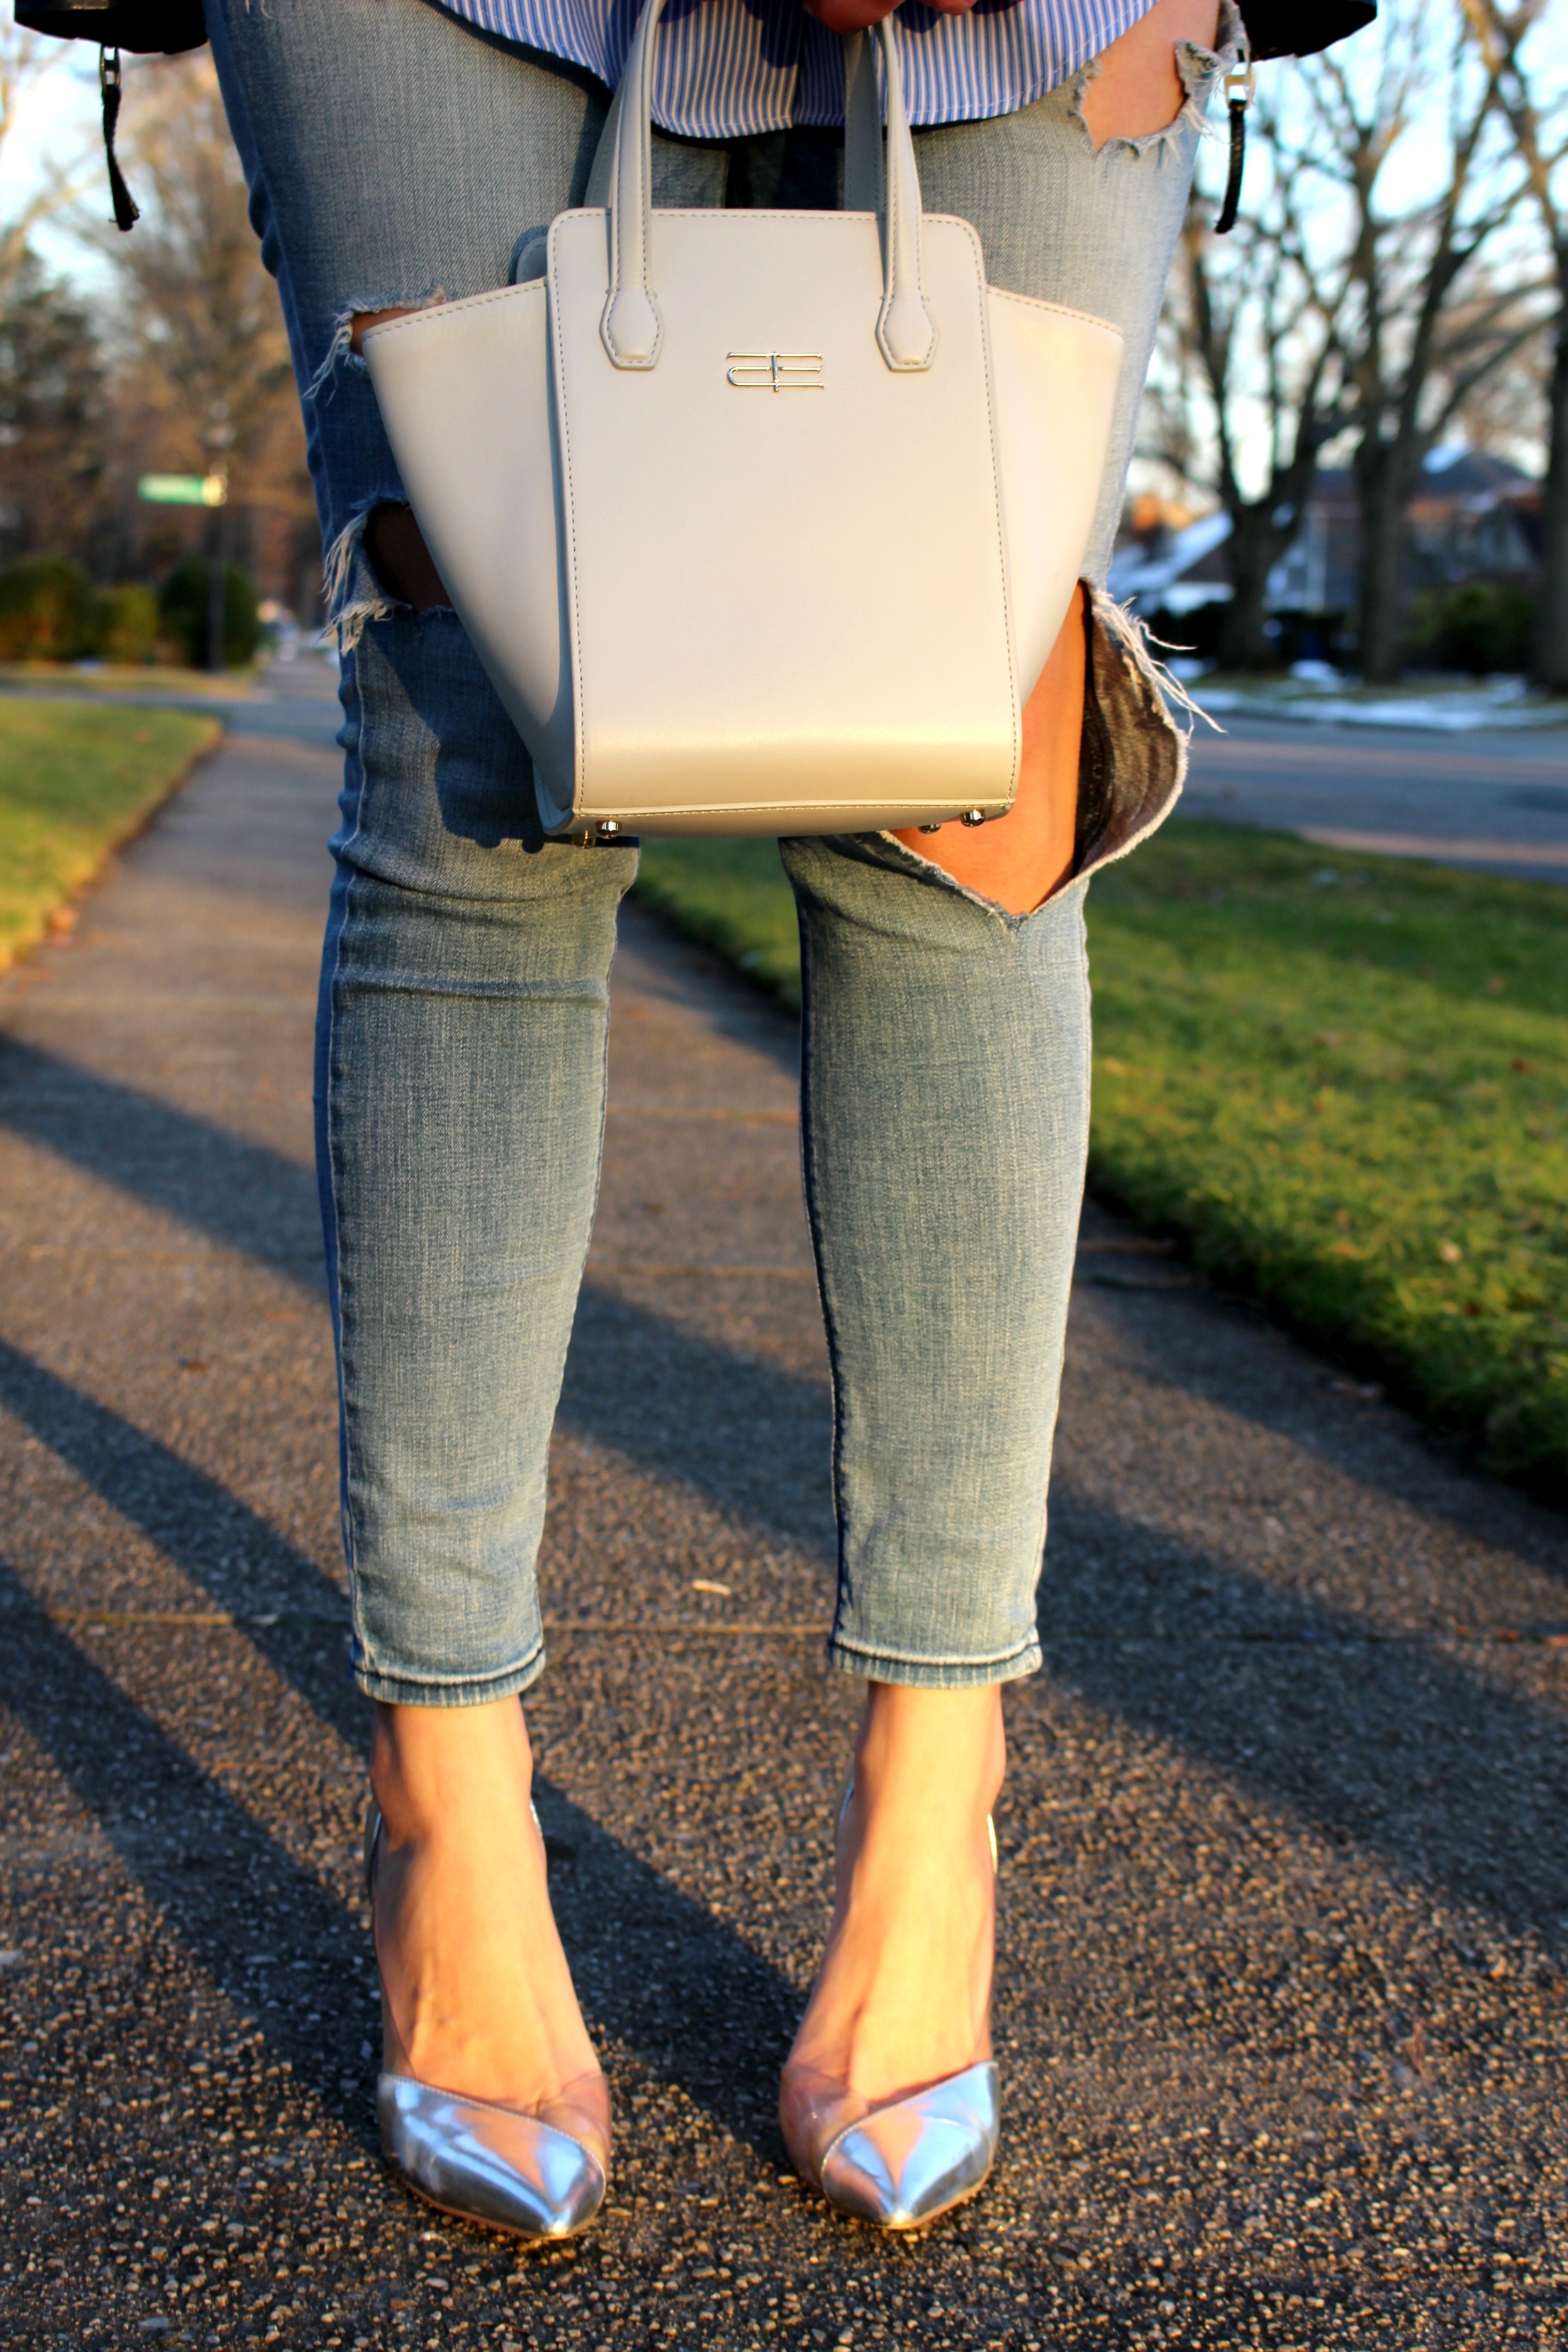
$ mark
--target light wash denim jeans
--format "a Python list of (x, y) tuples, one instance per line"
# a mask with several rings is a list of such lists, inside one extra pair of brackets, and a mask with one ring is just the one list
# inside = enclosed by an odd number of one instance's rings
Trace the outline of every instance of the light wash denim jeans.
[[(507, 283), (528, 236), (582, 196), (606, 103), (591, 79), (466, 26), (419, 0), (207, 0), (214, 49), (261, 238), (289, 321), (342, 646), (345, 776), (321, 995), (317, 1081), (319, 1160), (340, 1366), (343, 1519), (360, 1687), (389, 1702), (473, 1704), (525, 1689), (544, 1663), (535, 1580), (550, 1435), (595, 1207), (604, 1121), (608, 970), (636, 852), (542, 840), (527, 759), (452, 612), (415, 613), (386, 595), (359, 545), (365, 516), (404, 494), (349, 326), (353, 314)], [(1096, 597), (1076, 878), (1028, 918), (1011, 917), (886, 835), (784, 842), (805, 950), (803, 1165), (832, 1360), (840, 1559), (831, 1660), (861, 1676), (939, 1686), (1006, 1680), (1039, 1664), (1034, 1612), (1089, 1108), (1089, 1026), (1083, 908), (1089, 872), (1152, 831), (1180, 790), (1184, 751), (1133, 634)], [(1192, 101), (1168, 132), (1093, 152), (1073, 84), (1009, 118), (927, 130), (917, 140), (926, 205), (975, 223), (994, 283), (1114, 318), (1128, 356), (1089, 574), (1107, 562), (1143, 376), (1216, 58), (1188, 48), (1178, 58)], [(656, 202), (832, 203), (840, 151), (828, 134), (799, 132), (718, 145), (657, 139)]]

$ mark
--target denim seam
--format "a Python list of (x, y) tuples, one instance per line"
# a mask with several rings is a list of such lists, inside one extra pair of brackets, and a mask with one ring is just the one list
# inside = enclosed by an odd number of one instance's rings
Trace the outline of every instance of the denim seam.
[(886, 1644), (862, 1645), (842, 1637), (835, 1627), (827, 1642), (829, 1657), (839, 1654), (878, 1662), (937, 1668), (987, 1668), (1009, 1664), (1040, 1650), (1037, 1627), (1031, 1627), (1029, 1634), (1006, 1651), (977, 1656), (909, 1652), (889, 1647)]
[[(1086, 890), (1079, 899), (1078, 930), (1081, 982), (1090, 1014), (1083, 1026), (1079, 1071), (1086, 1105), (1092, 1100), (1092, 993), (1089, 978), (1087, 924), (1085, 915)], [(1047, 1433), (1044, 1479), (1035, 1552), (1042, 1566), (1049, 1536), (1050, 1494), (1059, 1404), (1060, 1366), (1058, 1362), (1058, 1408)], [(1081, 1221), (1082, 1198), (1087, 1178), (1087, 1148), (1079, 1185), (1079, 1202), (1074, 1231)], [(1030, 1633), (1037, 1654), (1039, 1648), (1037, 1615)], [(1071, 1276), (1068, 1272), (1068, 1291), (1070, 1302)], [(1087, 1116), (1083, 1130), (1087, 1145)]]
[[(331, 1211), (332, 1261), (331, 1274), (336, 1327), (342, 1462), (341, 1513), (345, 1559), (349, 1577), (351, 1632), (356, 1668), (365, 1651), (360, 1602), (359, 1556), (356, 1519), (353, 1496), (351, 1423), (347, 1360), (342, 1315), (342, 1265), (341, 1223), (337, 1209), (340, 1173), (335, 1110), (335, 1074), (337, 993), (343, 933), (353, 914), (355, 875), (350, 872), (345, 880), (342, 916), (333, 943), (331, 971), (326, 984), (327, 1023), (323, 1114)], [(356, 798), (355, 828), (357, 832), (359, 803)]]
[[(805, 928), (796, 910), (801, 941), (801, 1029), (802, 1040), (799, 1129), (803, 1193), (807, 1213), (828, 1362), (833, 1420), (830, 1485), (836, 1531), (835, 1633), (844, 1601), (847, 1568), (842, 1460), (845, 1432), (843, 1413), (844, 1385), (840, 1370), (840, 1332), (829, 1289), (817, 1202), (813, 1124), (812, 1055), (805, 1046), (812, 1005), (811, 959)], [(833, 1634), (827, 1644), (831, 1654)]]
[(342, 1322), (342, 1263), (341, 1221), (337, 1210), (340, 1173), (336, 1114), (336, 1056), (337, 996), (344, 934), (353, 917), (357, 870), (348, 862), (347, 853), (361, 833), (365, 782), (363, 751), (363, 704), (355, 677), (354, 693), (359, 713), (353, 752), (356, 780), (353, 826), (337, 856), (344, 877), (342, 913), (333, 939), (331, 970), (324, 979), (327, 1032), (323, 1075), (323, 1123), (331, 1215), (332, 1262), (330, 1272), (334, 1310), (341, 1437), (341, 1514), (345, 1559), (349, 1576), (351, 1630), (354, 1667), (357, 1674), (366, 1651), (360, 1602), (359, 1552), (352, 1483), (349, 1388)]
[[(475, 1674), (411, 1674), (371, 1666), (357, 1658), (354, 1663), (354, 1679), (363, 1695), (376, 1698), (384, 1689), (416, 1690), (426, 1694), (445, 1691), (489, 1691), (502, 1684), (519, 1691), (530, 1686), (541, 1675), (546, 1663), (543, 1629), (524, 1658), (504, 1667)], [(503, 1689), (497, 1695), (503, 1697), (510, 1693)]]

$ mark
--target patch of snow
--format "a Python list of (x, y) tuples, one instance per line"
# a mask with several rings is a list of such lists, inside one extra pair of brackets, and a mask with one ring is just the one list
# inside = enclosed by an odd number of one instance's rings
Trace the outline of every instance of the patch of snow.
[(1300, 696), (1250, 694), (1226, 688), (1208, 688), (1204, 697), (1205, 708), (1210, 711), (1315, 723), (1406, 729), (1440, 732), (1479, 731), (1488, 728), (1522, 729), (1568, 726), (1568, 706), (1563, 702), (1513, 703), (1478, 697), (1416, 697), (1363, 701), (1325, 694)]
[[(1136, 594), (1148, 609), (1163, 603), (1168, 609), (1176, 609), (1169, 593), (1191, 568), (1231, 536), (1231, 519), (1222, 510), (1215, 510), (1167, 537), (1153, 555), (1138, 544), (1122, 549), (1111, 563), (1109, 578), (1110, 592), (1121, 603)], [(1228, 583), (1215, 583), (1205, 592), (1203, 601), (1215, 601), (1214, 588), (1229, 594)]]
[(1436, 447), (1429, 451), (1424, 462), (1423, 470), (1426, 475), (1440, 475), (1449, 470), (1469, 454), (1468, 445), (1460, 443)]

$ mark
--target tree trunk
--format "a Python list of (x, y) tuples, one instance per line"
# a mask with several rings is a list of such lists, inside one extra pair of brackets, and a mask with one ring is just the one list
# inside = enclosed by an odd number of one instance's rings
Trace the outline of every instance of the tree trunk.
[(1400, 591), (1405, 534), (1404, 468), (1392, 447), (1373, 452), (1371, 463), (1357, 465), (1362, 542), (1358, 612), (1359, 663), (1365, 683), (1382, 685), (1398, 680), (1402, 632)]
[[(1542, 508), (1543, 548), (1537, 621), (1534, 670), (1538, 684), (1556, 692), (1568, 691), (1568, 295), (1566, 291), (1559, 314), (1549, 402), (1549, 457)], [(1563, 283), (1568, 289), (1568, 271), (1563, 271)]]
[(1272, 524), (1268, 506), (1249, 505), (1232, 509), (1232, 532), (1226, 548), (1233, 593), (1224, 611), (1217, 645), (1217, 658), (1222, 668), (1247, 671), (1271, 668), (1277, 656), (1265, 631), (1267, 583), (1280, 551), (1280, 531)]

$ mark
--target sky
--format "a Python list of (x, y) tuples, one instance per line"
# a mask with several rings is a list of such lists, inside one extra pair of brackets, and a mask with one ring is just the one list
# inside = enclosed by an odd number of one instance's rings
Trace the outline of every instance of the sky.
[[(0, 219), (11, 219), (34, 194), (50, 170), (79, 165), (88, 205), (107, 221), (111, 217), (102, 153), (98, 75), (99, 50), (93, 43), (49, 43), (58, 58), (25, 98), (15, 126), (0, 152)], [(49, 269), (85, 286), (103, 281), (105, 264), (67, 234), (44, 224), (31, 240)], [(127, 77), (135, 70), (135, 60), (125, 60)]]

